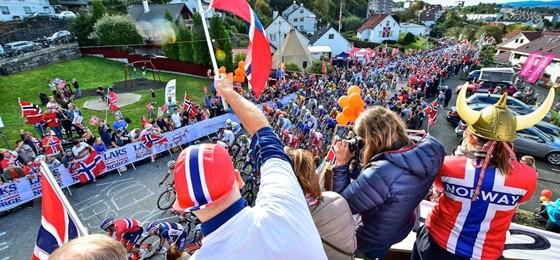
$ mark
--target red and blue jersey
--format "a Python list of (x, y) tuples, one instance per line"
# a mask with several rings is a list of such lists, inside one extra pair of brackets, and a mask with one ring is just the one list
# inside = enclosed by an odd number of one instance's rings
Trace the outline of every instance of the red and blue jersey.
[(426, 220), (426, 224), (431, 236), (441, 247), (454, 254), (465, 258), (484, 259), (496, 259), (501, 257), (504, 247), (507, 231), (509, 227), (517, 205), (530, 199), (536, 187), (537, 175), (533, 169), (521, 163), (513, 162), (509, 177), (504, 175), (497, 168), (489, 167), (486, 171), (479, 194), (474, 202), (471, 198), (475, 191), (480, 175), (481, 168), (474, 167), (471, 159), (464, 156), (447, 156), (443, 166), (434, 183), (438, 190), (444, 193)]
[(125, 233), (132, 233), (136, 232), (141, 229), (136, 219), (118, 219), (114, 221), (114, 222), (116, 234), (116, 240), (120, 241)]
[(182, 235), (186, 237), (187, 233), (183, 231), (183, 227), (175, 223), (163, 222), (158, 225), (159, 237), (168, 241), (173, 242), (180, 236), (182, 236)]

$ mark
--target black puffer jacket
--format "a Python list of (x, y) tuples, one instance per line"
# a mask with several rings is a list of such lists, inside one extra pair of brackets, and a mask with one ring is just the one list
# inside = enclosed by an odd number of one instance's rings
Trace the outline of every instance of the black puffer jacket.
[(403, 240), (412, 229), (416, 218), (414, 211), (429, 190), (444, 161), (445, 153), (443, 145), (437, 140), (430, 136), (426, 136), (414, 146), (409, 148), (381, 153), (374, 156), (355, 181), (350, 182), (348, 166), (338, 166), (333, 169), (334, 190), (342, 195), (348, 202), (353, 214), (360, 213), (363, 221), (357, 229), (358, 250), (363, 252), (397, 243)]

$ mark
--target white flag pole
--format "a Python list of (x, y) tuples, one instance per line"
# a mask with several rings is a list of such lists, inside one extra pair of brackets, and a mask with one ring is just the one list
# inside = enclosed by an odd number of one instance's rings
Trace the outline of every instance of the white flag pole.
[[(208, 29), (207, 22), (206, 24), (205, 12), (203, 8), (201, 0), (198, 0), (199, 10), (199, 14), (200, 14), (203, 27), (205, 34), (206, 40), (210, 54), (211, 60), (215, 75), (214, 78), (215, 80), (220, 78), (219, 71), (216, 60), (210, 36)], [(225, 97), (221, 97), (224, 110), (228, 110), (228, 106), (224, 98)]]
[(83, 236), (88, 235), (88, 231), (78, 218), (75, 212), (62, 191), (58, 184), (58, 183), (52, 174), (50, 170), (44, 161), (42, 161), (40, 166), (42, 173), (42, 178), (46, 178), (51, 183), (54, 190), (58, 197), (59, 197), (69, 216), (76, 225), (79, 236)]

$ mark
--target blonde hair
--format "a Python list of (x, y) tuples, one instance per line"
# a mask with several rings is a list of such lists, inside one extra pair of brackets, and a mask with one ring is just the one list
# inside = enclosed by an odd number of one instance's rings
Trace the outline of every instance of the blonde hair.
[(295, 149), (293, 150), (289, 150), (287, 153), (290, 157), (292, 159), (294, 171), (298, 181), (303, 191), (304, 195), (308, 195), (313, 198), (318, 199), (321, 195), (321, 190), (319, 181), (319, 177), (316, 173), (316, 169), (313, 155), (309, 151), (301, 149)]
[(127, 260), (127, 253), (124, 247), (117, 241), (109, 236), (97, 234), (80, 237), (72, 240), (58, 248), (49, 258), (49, 260), (63, 260), (67, 259), (80, 260)]
[(354, 130), (355, 133), (362, 138), (365, 138), (364, 142), (365, 144), (362, 160), (363, 168), (367, 165), (373, 156), (382, 152), (393, 150), (395, 143), (400, 142), (402, 148), (413, 146), (414, 144), (408, 137), (405, 124), (399, 116), (394, 112), (384, 107), (376, 106), (365, 111), (357, 118)]
[(536, 170), (536, 161), (534, 157), (529, 155), (525, 155), (521, 157), (521, 162), (522, 162)]

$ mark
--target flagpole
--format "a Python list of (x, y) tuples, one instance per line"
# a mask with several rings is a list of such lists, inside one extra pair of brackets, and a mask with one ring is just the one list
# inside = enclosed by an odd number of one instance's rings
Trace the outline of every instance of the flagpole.
[[(215, 75), (214, 80), (220, 79), (219, 71), (216, 60), (208, 29), (207, 22), (206, 24), (205, 12), (203, 8), (201, 0), (196, 0), (198, 1), (199, 9), (199, 14), (200, 14), (208, 48), (210, 53), (211, 60)], [(228, 106), (224, 98), (225, 97), (221, 97), (222, 103), (224, 110), (228, 110)]]
[(43, 173), (42, 177), (47, 179), (52, 185), (54, 191), (59, 197), (69, 216), (76, 225), (79, 236), (83, 236), (88, 235), (88, 231), (77, 216), (75, 212), (62, 191), (56, 180), (52, 174), (50, 170), (44, 161), (40, 161), (40, 167)]
[(109, 87), (107, 90), (106, 100), (107, 100), (106, 106), (107, 104), (106, 108), (105, 119), (106, 122), (108, 116), (109, 102), (109, 95), (110, 97), (109, 91)]

